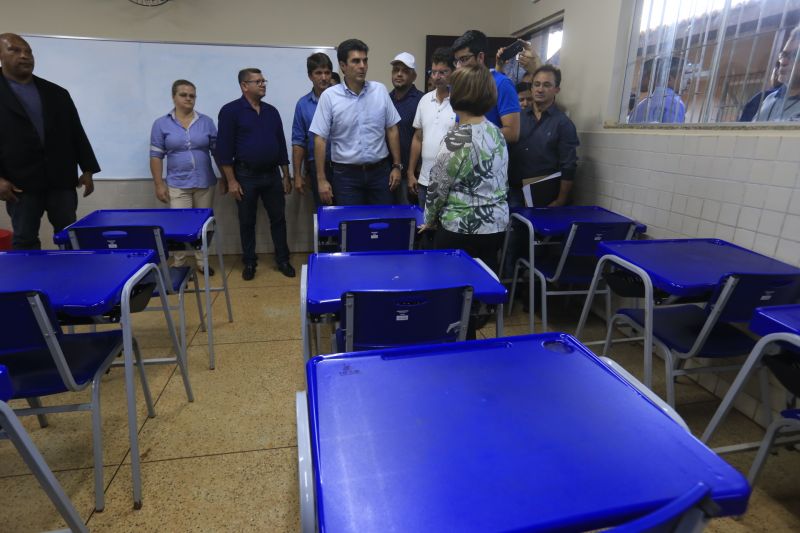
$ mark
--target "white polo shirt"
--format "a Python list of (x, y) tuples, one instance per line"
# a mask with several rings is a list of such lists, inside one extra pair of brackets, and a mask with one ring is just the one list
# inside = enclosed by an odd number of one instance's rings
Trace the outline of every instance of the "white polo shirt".
[(440, 103), (436, 97), (436, 90), (427, 93), (420, 99), (413, 122), (413, 128), (422, 130), (422, 145), (421, 156), (422, 162), (418, 182), (426, 188), (429, 184), (429, 173), (438, 153), (442, 140), (448, 131), (455, 126), (456, 116), (450, 105), (449, 95)]

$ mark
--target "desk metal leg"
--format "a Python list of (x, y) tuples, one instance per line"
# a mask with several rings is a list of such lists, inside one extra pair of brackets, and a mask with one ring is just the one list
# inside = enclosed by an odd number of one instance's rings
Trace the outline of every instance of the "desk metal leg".
[(496, 316), (496, 337), (498, 338), (503, 337), (504, 333), (504, 319), (503, 312), (504, 304), (501, 303), (497, 305)]
[(307, 311), (307, 270), (308, 266), (305, 264), (301, 266), (300, 287), (300, 303), (301, 325), (301, 329), (302, 347), (304, 364), (309, 360), (311, 352), (309, 326), (309, 319)]
[(755, 368), (758, 368), (765, 351), (768, 346), (775, 342), (785, 341), (800, 347), (800, 335), (783, 332), (778, 332), (767, 335), (761, 338), (756, 344), (742, 366), (742, 367), (724, 397), (721, 403), (702, 435), (701, 442), (708, 443), (716, 430), (729, 411), (733, 404), (735, 398), (747, 381)]
[(297, 391), (296, 396), (296, 411), (297, 433), (298, 461), (301, 529), (302, 533), (316, 533), (316, 524), (314, 480), (311, 449), (307, 395), (305, 391)]

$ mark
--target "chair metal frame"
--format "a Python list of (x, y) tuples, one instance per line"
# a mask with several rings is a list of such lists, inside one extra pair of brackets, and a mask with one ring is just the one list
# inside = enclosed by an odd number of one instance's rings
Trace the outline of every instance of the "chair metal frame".
[[(172, 311), (177, 310), (179, 315), (180, 345), (180, 353), (176, 353), (176, 358), (145, 358), (145, 364), (170, 364), (178, 362), (181, 358), (186, 359), (188, 347), (186, 332), (185, 297), (189, 280), (193, 281), (194, 289), (187, 291), (195, 294), (201, 329), (207, 329), (204, 317), (197, 274), (196, 269), (192, 266), (180, 268), (187, 268), (187, 272), (181, 279), (176, 291), (173, 285), (171, 273), (175, 268), (168, 265), (168, 251), (162, 227), (157, 226), (114, 226), (92, 227), (84, 226), (82, 227), (69, 228), (68, 233), (71, 246), (76, 250), (87, 249), (81, 246), (81, 234), (90, 239), (101, 239), (107, 241), (107, 249), (126, 248), (126, 246), (118, 246), (116, 240), (123, 238), (131, 232), (138, 234), (145, 232), (152, 232), (153, 238), (153, 247), (148, 249), (156, 250), (159, 260), (157, 267), (164, 281), (167, 294), (178, 296), (178, 304), (173, 306), (167, 304), (166, 308), (159, 306), (151, 306), (144, 310), (149, 311), (167, 310)], [(213, 351), (209, 343), (209, 367), (214, 368), (214, 358)], [(185, 373), (184, 380), (188, 382), (188, 369), (181, 365), (181, 371)], [(213, 344), (213, 335), (208, 341)], [(189, 394), (189, 402), (194, 400)]]
[[(342, 252), (351, 252), (381, 250), (413, 250), (416, 228), (416, 219), (412, 218), (376, 218), (372, 219), (366, 219), (344, 220), (340, 223), (340, 248)], [(403, 248), (399, 247), (381, 248), (348, 249), (348, 240), (352, 231), (370, 231), (372, 226), (376, 224), (386, 224), (387, 228), (400, 227), (407, 224), (409, 228), (409, 233), (407, 247)]]
[[(411, 298), (420, 293), (442, 293), (452, 291), (455, 289), (461, 289), (462, 293), (462, 301), (460, 315), (460, 320), (458, 324), (459, 329), (456, 341), (464, 341), (466, 338), (471, 307), (473, 296), (473, 288), (469, 286), (460, 287), (442, 288), (430, 290), (392, 291), (365, 291), (368, 292), (377, 292), (388, 297), (396, 297), (403, 296)], [(352, 352), (355, 348), (354, 344), (356, 324), (355, 323), (355, 308), (356, 292), (348, 292), (343, 295), (343, 306), (345, 314), (345, 327), (344, 331), (345, 347), (345, 352)], [(401, 346), (402, 344), (392, 344), (391, 346)]]
[(709, 518), (717, 514), (719, 508), (710, 498), (711, 491), (705, 484), (699, 483), (687, 492), (653, 512), (640, 518), (608, 530), (614, 533), (697, 533), (703, 531)]
[[(531, 333), (535, 333), (534, 301), (535, 295), (533, 277), (538, 278), (540, 285), (540, 291), (542, 330), (546, 332), (548, 327), (547, 296), (558, 296), (585, 295), (589, 293), (589, 289), (571, 290), (547, 290), (548, 283), (557, 284), (571, 255), (571, 252), (576, 235), (582, 228), (594, 226), (608, 226), (608, 223), (585, 222), (574, 222), (571, 226), (570, 231), (561, 252), (560, 258), (553, 276), (548, 278), (539, 269), (535, 268), (535, 247), (545, 245), (551, 246), (559, 243), (548, 241), (536, 241), (534, 229), (530, 220), (516, 213), (512, 213), (511, 218), (519, 221), (528, 228), (528, 260), (523, 257), (517, 259), (513, 275), (508, 314), (512, 313), (517, 284), (521, 270), (527, 268), (529, 272), (529, 328)], [(606, 295), (606, 320), (611, 314), (611, 291), (606, 287), (595, 292)], [(631, 222), (624, 240), (630, 240), (634, 235), (637, 227), (635, 223)], [(587, 278), (586, 284), (591, 283), (591, 278)], [(503, 254), (505, 256), (506, 242)], [(531, 263), (534, 267), (531, 273)], [(509, 238), (508, 231), (505, 239)], [(615, 223), (621, 225), (626, 223)]]
[(7, 370), (4, 366), (0, 365), (0, 438), (8, 438), (12, 443), (46, 494), (68, 526), (69, 530), (78, 533), (88, 533), (88, 529), (83, 522), (79, 514), (35, 445), (11, 407), (7, 403), (13, 392)]
[[(91, 385), (91, 398), (89, 402), (42, 407), (38, 397), (28, 397), (31, 407), (14, 409), (14, 413), (19, 416), (38, 415), (41, 426), (45, 427), (47, 423), (46, 414), (75, 411), (90, 411), (92, 416), (92, 438), (95, 490), (95, 510), (102, 511), (105, 505), (104, 494), (102, 448), (102, 426), (100, 414), (100, 390), (101, 378), (114, 363), (114, 359), (123, 352), (124, 340), (121, 336), (118, 342), (95, 372), (93, 378), (82, 384), (76, 382), (61, 346), (61, 339), (68, 339), (70, 335), (91, 335), (93, 334), (63, 334), (58, 324), (54, 325), (50, 318), (53, 314), (47, 299), (38, 291), (23, 291), (15, 294), (25, 295), (44, 342), (51, 356), (55, 367), (63, 384), (67, 391), (80, 392)], [(154, 406), (141, 355), (137, 343), (132, 339), (132, 348), (139, 374), (149, 417), (155, 417)]]

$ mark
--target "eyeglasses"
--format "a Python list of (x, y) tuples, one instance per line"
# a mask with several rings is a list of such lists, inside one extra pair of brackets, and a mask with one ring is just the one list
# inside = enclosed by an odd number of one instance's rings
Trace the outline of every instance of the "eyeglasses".
[(451, 72), (448, 68), (447, 70), (431, 70), (429, 74), (433, 77), (437, 77), (439, 76), (444, 77), (448, 76)]
[(454, 58), (454, 61), (456, 65), (461, 64), (463, 64), (467, 62), (471, 59), (475, 57), (475, 54), (465, 54), (460, 57)]
[(268, 85), (268, 81), (265, 79), (259, 79), (255, 80), (246, 80), (242, 83), (254, 83), (260, 86), (263, 85), (265, 86)]

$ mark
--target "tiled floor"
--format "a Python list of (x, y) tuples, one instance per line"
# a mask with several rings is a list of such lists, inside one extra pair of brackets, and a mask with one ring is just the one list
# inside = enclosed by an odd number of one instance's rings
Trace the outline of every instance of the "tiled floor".
[[(208, 371), (207, 337), (199, 328), (193, 301), (188, 301), (190, 375), (197, 400), (188, 404), (180, 378), (173, 366), (146, 368), (156, 402), (157, 417), (147, 420), (139, 390), (139, 418), (144, 500), (142, 510), (132, 510), (131, 489), (122, 369), (114, 369), (102, 382), (102, 405), (106, 498), (106, 511), (94, 514), (89, 415), (84, 413), (50, 415), (50, 427), (40, 430), (31, 416), (23, 421), (91, 531), (262, 531), (269, 532), (298, 531), (299, 527), (295, 430), (294, 391), (305, 389), (300, 345), (299, 278), (287, 279), (274, 269), (271, 256), (264, 256), (254, 281), (242, 282), (237, 260), (226, 258), (235, 322), (226, 322), (224, 297), (216, 292), (214, 308), (217, 367)], [(739, 519), (713, 520), (708, 530), (722, 532), (767, 531), (800, 531), (800, 453), (783, 450), (771, 457), (752, 496), (749, 513)], [(65, 526), (9, 443), (0, 441), (0, 531), (21, 532), (56, 529)], [(701, 432), (718, 404), (711, 394), (685, 381), (677, 387), (679, 411), (696, 435)], [(147, 357), (169, 354), (170, 343), (157, 313), (143, 313), (135, 316), (135, 333)], [(762, 430), (744, 417), (733, 412), (712, 445), (761, 438)], [(576, 297), (569, 305), (556, 303), (551, 311), (551, 329), (573, 331), (580, 303)], [(613, 357), (636, 375), (641, 376), (641, 346), (617, 345)], [(505, 326), (507, 335), (527, 333), (527, 317), (518, 304)], [(754, 453), (726, 456), (735, 467), (747, 472)], [(591, 324), (584, 338), (601, 338), (600, 321)], [(663, 376), (656, 374), (655, 392), (663, 393)], [(483, 337), (494, 336), (493, 323), (479, 332)], [(305, 256), (298, 254), (292, 259), (299, 272)]]

